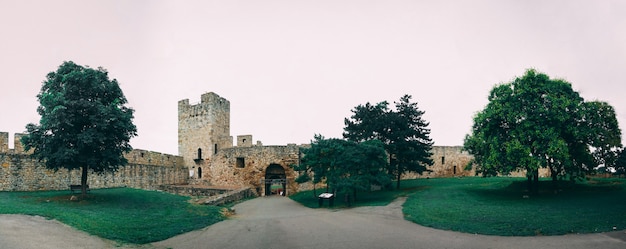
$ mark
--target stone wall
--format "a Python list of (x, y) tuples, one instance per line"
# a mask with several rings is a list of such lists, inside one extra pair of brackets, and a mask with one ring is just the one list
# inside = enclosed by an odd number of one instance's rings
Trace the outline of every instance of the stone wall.
[[(431, 167), (426, 167), (432, 172), (424, 172), (422, 175), (411, 172), (403, 175), (403, 179), (427, 178), (446, 177), (476, 176), (476, 165), (473, 165), (470, 170), (466, 170), (466, 166), (473, 160), (473, 156), (464, 150), (462, 146), (433, 146), (432, 151), (433, 152), (432, 159), (434, 163)], [(514, 172), (507, 176), (514, 177), (525, 177), (526, 175), (525, 169)], [(539, 172), (540, 177), (548, 177), (550, 174), (549, 170), (541, 168)]]
[(465, 170), (466, 166), (473, 158), (473, 156), (463, 150), (462, 146), (432, 146), (432, 159), (434, 163), (432, 166), (428, 167), (432, 172), (427, 172), (422, 175), (417, 175), (414, 177), (444, 177), (467, 176), (475, 176), (475, 169)]
[(233, 191), (232, 189), (206, 188), (208, 187), (196, 187), (192, 185), (162, 185), (157, 189), (162, 191), (174, 194), (192, 197), (208, 197), (222, 194), (227, 193)]
[(272, 164), (280, 165), (285, 171), (287, 182), (287, 194), (295, 193), (299, 190), (299, 186), (294, 181), (297, 175), (291, 166), (299, 163), (299, 156), (300, 147), (294, 144), (284, 146), (265, 146), (233, 147), (220, 150), (211, 160), (209, 170), (203, 170), (203, 179), (210, 179), (210, 184), (220, 186), (250, 187), (257, 191), (259, 195), (263, 195), (265, 186), (260, 181), (265, 178), (266, 170)]
[(258, 196), (255, 190), (253, 190), (250, 188), (244, 188), (235, 190), (200, 200), (198, 203), (206, 205), (214, 205), (218, 206), (227, 204), (243, 200), (249, 198)]
[[(107, 172), (97, 173), (90, 171), (88, 177), (88, 183), (91, 188), (128, 187), (146, 189), (157, 189), (158, 185), (187, 183), (188, 173), (182, 157), (143, 150), (134, 150), (124, 155), (130, 163), (114, 172)], [(15, 134), (16, 149), (9, 149), (3, 141), (8, 141), (8, 133), (2, 132), (0, 136), (0, 191), (24, 191), (47, 190), (67, 190), (71, 184), (80, 184), (81, 171), (77, 170), (60, 169), (56, 171), (46, 168), (43, 162), (36, 159), (29, 152), (24, 152), (19, 139), (22, 134)]]

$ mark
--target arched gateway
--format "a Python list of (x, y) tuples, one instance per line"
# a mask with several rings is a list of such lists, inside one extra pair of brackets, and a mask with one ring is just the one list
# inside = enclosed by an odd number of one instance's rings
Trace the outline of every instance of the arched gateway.
[(264, 190), (265, 196), (274, 195), (282, 195), (287, 196), (286, 190), (287, 184), (287, 180), (285, 170), (281, 165), (277, 164), (270, 164), (266, 169), (265, 177), (263, 180), (265, 191)]

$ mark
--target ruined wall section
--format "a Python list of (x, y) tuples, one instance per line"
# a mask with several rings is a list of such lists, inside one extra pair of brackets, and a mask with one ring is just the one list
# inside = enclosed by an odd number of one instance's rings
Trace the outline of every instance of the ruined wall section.
[(475, 176), (475, 169), (465, 170), (466, 165), (473, 159), (473, 156), (463, 150), (463, 146), (432, 146), (432, 154), (431, 158), (435, 164), (427, 168), (433, 172), (425, 172), (421, 175), (414, 173), (407, 173), (402, 177), (407, 179), (418, 178), (446, 177), (465, 176)]
[[(114, 172), (105, 172), (97, 173), (90, 171), (88, 177), (88, 184), (93, 188), (128, 187), (146, 189), (157, 189), (159, 185), (186, 183), (188, 174), (182, 157), (143, 150), (134, 150), (124, 155), (129, 163)], [(33, 157), (31, 153), (23, 151), (19, 138), (24, 134), (15, 134), (16, 145), (14, 149), (9, 150), (7, 145), (1, 141), (8, 141), (8, 133), (2, 132), (0, 136), (0, 191), (25, 191), (48, 190), (67, 190), (71, 184), (80, 184), (81, 171), (77, 170), (70, 171), (66, 169), (52, 170), (45, 167), (44, 163)]]
[[(434, 163), (432, 166), (426, 167), (433, 172), (425, 172), (421, 175), (416, 173), (410, 172), (403, 175), (403, 179), (427, 178), (444, 177), (453, 177), (476, 176), (476, 165), (473, 165), (470, 170), (466, 170), (466, 166), (472, 161), (474, 157), (466, 151), (464, 151), (462, 146), (433, 146), (432, 149), (433, 154), (431, 158)], [(515, 177), (526, 177), (526, 170), (519, 170), (506, 176)], [(539, 172), (540, 177), (549, 177), (550, 173), (548, 169), (542, 168)]]
[(259, 146), (237, 147), (227, 148), (219, 151), (217, 155), (211, 159), (210, 172), (206, 173), (211, 175), (210, 184), (219, 186), (253, 187), (259, 194), (263, 193), (265, 185), (260, 182), (265, 178), (266, 168), (272, 164), (278, 164), (284, 169), (288, 184), (287, 189), (288, 194), (298, 192), (299, 186), (294, 182), (297, 176), (297, 172), (293, 170), (292, 165), (299, 163), (300, 155), (300, 147), (294, 144), (284, 146)]
[(184, 163), (192, 173), (199, 167), (207, 167), (207, 161), (211, 159), (220, 149), (232, 147), (233, 139), (230, 135), (230, 102), (212, 92), (201, 95), (201, 103), (190, 105), (188, 98), (178, 102), (178, 134), (179, 156), (184, 157)]

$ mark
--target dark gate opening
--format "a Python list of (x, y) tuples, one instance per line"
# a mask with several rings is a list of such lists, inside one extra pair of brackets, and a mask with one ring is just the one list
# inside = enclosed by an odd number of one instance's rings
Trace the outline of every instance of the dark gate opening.
[(286, 196), (286, 176), (285, 171), (283, 167), (277, 164), (270, 164), (266, 170), (264, 182), (265, 186), (265, 196), (276, 195), (281, 195)]

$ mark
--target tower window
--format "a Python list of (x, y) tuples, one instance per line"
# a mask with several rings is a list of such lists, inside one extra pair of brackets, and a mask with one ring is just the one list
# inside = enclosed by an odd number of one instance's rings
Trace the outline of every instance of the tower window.
[(218, 145), (216, 144), (214, 144), (214, 154), (217, 154), (218, 150)]
[(441, 160), (442, 165), (445, 164), (445, 156), (443, 156), (442, 155)]
[(200, 148), (198, 148), (197, 153), (197, 159), (202, 159), (202, 149)]
[(236, 160), (236, 167), (239, 168), (244, 168), (245, 166), (245, 158), (241, 157), (237, 157)]

